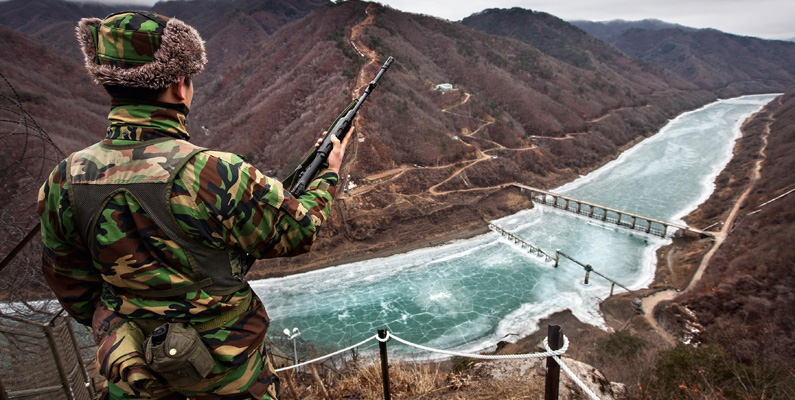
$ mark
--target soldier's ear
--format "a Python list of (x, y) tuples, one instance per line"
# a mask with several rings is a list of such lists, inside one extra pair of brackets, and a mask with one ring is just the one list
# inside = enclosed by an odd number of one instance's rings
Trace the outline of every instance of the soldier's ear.
[(190, 87), (190, 81), (186, 82), (186, 78), (181, 76), (180, 80), (170, 85), (169, 90), (173, 94), (175, 98), (182, 102), (185, 101), (188, 95), (189, 85)]

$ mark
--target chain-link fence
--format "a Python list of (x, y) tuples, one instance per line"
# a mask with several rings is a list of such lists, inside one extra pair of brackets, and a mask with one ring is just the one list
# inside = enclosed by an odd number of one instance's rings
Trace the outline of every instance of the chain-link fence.
[(96, 391), (87, 367), (87, 360), (92, 360), (94, 349), (90, 334), (86, 328), (77, 324), (62, 310), (55, 313), (39, 311), (30, 311), (13, 315), (6, 313), (0, 316), (0, 390), (0, 399), (46, 399), (87, 400), (92, 399)]

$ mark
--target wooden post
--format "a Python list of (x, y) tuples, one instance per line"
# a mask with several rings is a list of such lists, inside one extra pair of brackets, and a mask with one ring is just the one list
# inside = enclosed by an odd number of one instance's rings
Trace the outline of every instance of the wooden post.
[[(547, 357), (547, 372), (545, 380), (545, 400), (558, 400), (559, 390), (560, 365), (551, 357)], [(559, 350), (562, 346), (562, 333), (560, 325), (548, 325), (548, 343), (551, 350)]]
[(295, 399), (300, 399), (300, 397), (298, 394), (293, 382), (290, 371), (286, 371), (284, 375), (288, 388)]
[(330, 397), (321, 378), (320, 377), (314, 365), (315, 364), (309, 364), (309, 365), (311, 372), (319, 386), (322, 395), (326, 400), (330, 400)]
[[(289, 371), (284, 371), (284, 375), (287, 386), (292, 395), (296, 399), (301, 399), (297, 392), (292, 379), (291, 373), (294, 371), (288, 370)], [(267, 356), (269, 359), (272, 366), (275, 367), (277, 366), (273, 355), (273, 351), (268, 351)], [(272, 350), (272, 346), (269, 339), (268, 340), (267, 347)]]
[[(384, 400), (391, 400), (389, 385), (388, 364), (387, 342), (379, 341), (380, 354), (382, 374), (383, 385), (384, 391)], [(378, 329), (378, 337), (383, 340), (387, 337), (387, 329)]]

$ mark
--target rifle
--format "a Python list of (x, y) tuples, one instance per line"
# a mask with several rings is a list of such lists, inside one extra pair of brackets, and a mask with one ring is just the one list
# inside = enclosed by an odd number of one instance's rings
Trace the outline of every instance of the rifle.
[(283, 182), (283, 187), (290, 187), (289, 191), (296, 197), (302, 195), (319, 170), (328, 166), (327, 159), (329, 154), (333, 148), (330, 136), (335, 135), (341, 142), (347, 133), (354, 118), (364, 102), (374, 88), (384, 73), (390, 66), (394, 59), (390, 56), (382, 66), (380, 70), (375, 77), (367, 87), (359, 99), (355, 99), (337, 118), (328, 130), (321, 144), (310, 153), (306, 158)]

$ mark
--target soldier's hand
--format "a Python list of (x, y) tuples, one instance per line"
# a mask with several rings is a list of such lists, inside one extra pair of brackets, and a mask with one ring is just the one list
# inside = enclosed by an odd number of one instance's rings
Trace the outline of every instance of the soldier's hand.
[[(329, 165), (329, 168), (333, 170), (338, 173), (339, 172), (346, 148), (351, 139), (353, 131), (353, 126), (351, 126), (341, 142), (337, 137), (333, 135), (330, 139), (332, 143), (333, 147), (331, 152), (328, 157), (327, 161)], [(324, 137), (328, 133), (324, 132), (323, 135)], [(322, 137), (320, 140), (322, 141)]]

